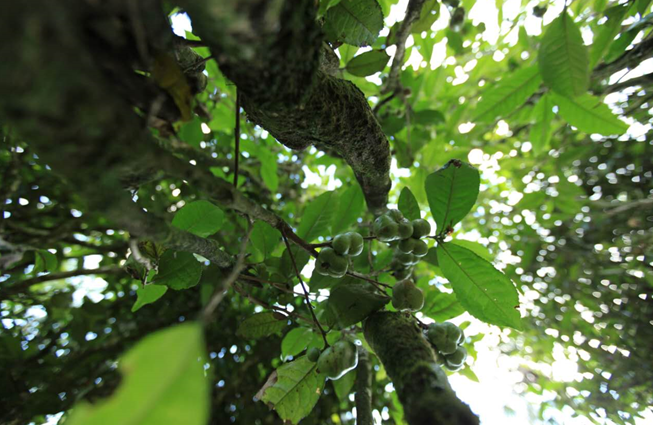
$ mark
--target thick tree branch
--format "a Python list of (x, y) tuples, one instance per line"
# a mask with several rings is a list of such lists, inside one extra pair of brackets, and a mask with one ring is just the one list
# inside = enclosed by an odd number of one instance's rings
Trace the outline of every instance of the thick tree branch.
[(450, 387), (446, 375), (435, 362), (434, 353), (412, 317), (396, 312), (380, 311), (367, 318), (364, 324), (365, 338), (381, 361), (393, 383), (404, 409), (405, 418), (410, 425), (477, 425), (479, 421), (469, 408), (458, 399)]
[(389, 177), (390, 156), (389, 145), (362, 92), (351, 83), (320, 71), (322, 40), (321, 30), (315, 21), (315, 5), (309, 1), (296, 2), (291, 0), (263, 1), (224, 1), (218, 9), (211, 0), (187, 0), (182, 3), (192, 20), (194, 30), (210, 48), (224, 74), (238, 86), (243, 106), (251, 120), (265, 129), (287, 147), (300, 150), (313, 145), (330, 149), (341, 155), (351, 167), (364, 192), (369, 209), (374, 213), (384, 210), (391, 183)]
[(374, 425), (372, 413), (372, 376), (369, 355), (367, 349), (363, 347), (358, 347), (358, 364), (356, 368), (356, 390), (355, 394), (356, 416), (356, 425)]

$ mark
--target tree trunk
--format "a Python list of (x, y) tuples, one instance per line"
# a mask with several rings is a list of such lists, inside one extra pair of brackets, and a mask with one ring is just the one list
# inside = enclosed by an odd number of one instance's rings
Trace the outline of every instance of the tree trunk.
[(410, 425), (470, 425), (479, 423), (478, 419), (472, 412), (469, 407), (458, 399), (449, 385), (446, 375), (436, 363), (433, 351), (413, 318), (404, 314), (396, 312), (380, 311), (367, 318), (364, 325), (365, 338), (378, 356), (393, 384), (404, 409), (405, 418)]

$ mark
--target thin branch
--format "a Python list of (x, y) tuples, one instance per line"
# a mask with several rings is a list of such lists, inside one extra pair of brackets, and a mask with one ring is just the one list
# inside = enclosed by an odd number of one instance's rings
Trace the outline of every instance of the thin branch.
[(223, 282), (220, 288), (217, 287), (212, 297), (203, 310), (201, 315), (203, 323), (209, 323), (214, 312), (231, 286), (238, 278), (245, 265), (245, 259), (247, 252), (247, 245), (254, 226), (252, 221), (248, 219), (248, 228), (246, 233), (241, 242), (239, 254), (233, 267), (230, 273)]
[(629, 210), (634, 208), (645, 207), (653, 204), (653, 199), (649, 198), (645, 198), (647, 199), (642, 199), (633, 201), (616, 207), (605, 211), (605, 216), (613, 216)]
[(235, 122), (234, 135), (235, 141), (234, 172), (234, 178), (233, 185), (237, 188), (238, 184), (240, 147), (240, 95), (238, 90), (236, 88)]
[(310, 312), (322, 335), (325, 345), (325, 347), (329, 345), (326, 337), (326, 333), (322, 327), (313, 310), (313, 307), (310, 301), (309, 294), (306, 286), (302, 278), (296, 263), (291, 247), (285, 234), (282, 231), (282, 237), (294, 268), (296, 275), (298, 278), (304, 292), (305, 301)]
[(384, 289), (382, 287), (388, 288), (392, 287), (390, 285), (374, 280), (356, 272), (348, 271), (346, 274), (349, 276), (362, 280), (366, 281), (372, 284), (376, 287), (376, 289), (385, 294), (386, 293)]
[(304, 321), (316, 327), (316, 322), (309, 318), (300, 314), (295, 311), (290, 311), (283, 307), (270, 304), (263, 301), (255, 297), (236, 284), (233, 287), (235, 291), (246, 298), (253, 303), (270, 310), (280, 311), (287, 315)]

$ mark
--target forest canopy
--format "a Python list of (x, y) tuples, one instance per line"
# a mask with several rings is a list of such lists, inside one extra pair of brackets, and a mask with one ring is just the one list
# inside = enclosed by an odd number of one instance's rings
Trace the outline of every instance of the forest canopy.
[(5, 424), (380, 424), (574, 423), (641, 424), (653, 420), (653, 140), (652, 134), (653, 52), (651, 0), (492, 1), (454, 0), (96, 0), (3, 2), (0, 21), (0, 423)]

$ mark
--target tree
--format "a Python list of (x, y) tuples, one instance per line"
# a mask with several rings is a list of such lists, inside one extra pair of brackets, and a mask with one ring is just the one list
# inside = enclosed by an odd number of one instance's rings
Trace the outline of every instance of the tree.
[[(505, 6), (497, 41), (488, 25), (498, 23), (480, 2), (410, 0), (397, 24), (383, 19), (398, 12), (393, 0), (253, 1), (4, 2), (0, 30), (0, 105), (3, 220), (0, 224), (1, 380), (0, 422), (12, 424), (46, 421), (46, 416), (65, 411), (65, 424), (110, 423), (348, 423), (371, 424), (373, 411), (385, 411), (395, 424), (473, 424), (480, 420), (450, 387), (447, 374), (458, 373), (475, 380), (472, 368), (481, 334), (460, 332), (471, 322), (501, 327), (502, 352), (522, 359), (523, 391), (558, 394), (541, 406), (541, 416), (565, 406), (596, 421), (631, 423), (653, 403), (650, 365), (653, 195), (649, 107), (651, 78), (642, 63), (651, 57), (650, 1), (606, 2)], [(563, 356), (579, 364), (573, 382), (559, 382), (539, 367)], [(172, 33), (171, 18), (186, 14), (193, 27), (183, 38)]]

